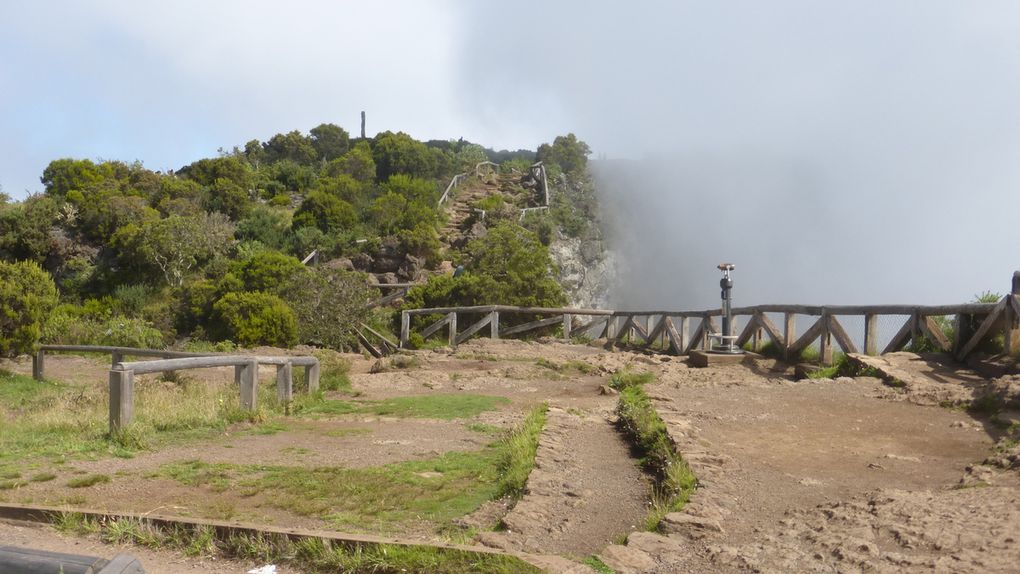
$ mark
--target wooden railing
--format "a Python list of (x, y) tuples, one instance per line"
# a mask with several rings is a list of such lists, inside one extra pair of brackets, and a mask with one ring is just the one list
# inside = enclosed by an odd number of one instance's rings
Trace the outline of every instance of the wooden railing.
[[(293, 367), (304, 367), (308, 393), (319, 389), (320, 367), (318, 359), (312, 356), (260, 356), (232, 355), (217, 353), (200, 353), (113, 346), (71, 345), (41, 345), (33, 357), (33, 378), (41, 381), (45, 375), (45, 354), (49, 352), (110, 354), (112, 358), (109, 374), (110, 394), (110, 429), (114, 430), (128, 424), (133, 417), (134, 374), (141, 374), (223, 366), (235, 366), (234, 378), (240, 389), (242, 407), (253, 411), (256, 407), (257, 371), (258, 364), (273, 365), (277, 366), (277, 388), (279, 400), (289, 402), (293, 395)], [(160, 360), (128, 362), (123, 362), (124, 357), (158, 357)]]
[(440, 207), (449, 199), (450, 193), (466, 179), (477, 174), (481, 173), (481, 169), (486, 166), (491, 166), (498, 171), (499, 165), (492, 162), (484, 161), (478, 163), (472, 170), (462, 173), (454, 175), (438, 202), (438, 206)]
[[(785, 358), (797, 358), (804, 349), (817, 342), (822, 363), (831, 364), (835, 345), (847, 353), (879, 354), (878, 317), (883, 316), (906, 316), (906, 320), (881, 350), (881, 354), (901, 350), (909, 344), (926, 339), (941, 350), (963, 360), (991, 333), (1004, 331), (1006, 352), (1020, 352), (1020, 294), (1004, 296), (998, 303), (931, 306), (909, 305), (843, 306), (763, 305), (732, 309), (735, 324), (743, 323), (736, 342), (740, 347), (750, 342), (754, 349), (760, 349), (768, 339)], [(719, 333), (720, 309), (701, 311), (624, 311), (564, 308), (537, 308), (493, 305), (487, 306), (402, 310), (399, 347), (407, 348), (411, 333), (411, 317), (418, 315), (443, 315), (420, 330), (420, 335), (426, 338), (446, 327), (449, 346), (455, 346), (487, 329), (493, 339), (559, 325), (565, 339), (585, 334), (617, 344), (627, 341), (635, 347), (657, 349), (683, 355), (695, 350), (708, 349), (710, 336)], [(864, 320), (864, 346), (859, 349), (839, 318), (856, 315)], [(543, 318), (501, 329), (500, 317), (507, 314), (524, 314)], [(948, 339), (935, 317), (955, 316), (952, 340)], [(796, 325), (797, 315), (813, 317), (811, 325), (798, 335)], [(781, 329), (768, 314), (783, 314)], [(464, 315), (474, 317), (466, 328), (459, 330)], [(977, 328), (970, 328), (980, 318)]]
[(269, 356), (214, 355), (206, 356), (173, 358), (148, 361), (116, 362), (109, 372), (110, 401), (109, 406), (109, 424), (111, 432), (124, 428), (132, 421), (134, 413), (134, 375), (161, 372), (170, 372), (189, 369), (233, 366), (235, 383), (239, 384), (241, 408), (252, 411), (256, 409), (258, 382), (258, 366), (262, 364), (277, 365), (277, 393), (281, 402), (288, 402), (293, 398), (293, 366), (304, 366), (306, 370), (306, 380), (308, 392), (315, 392), (319, 386), (320, 366), (317, 358), (310, 356)]

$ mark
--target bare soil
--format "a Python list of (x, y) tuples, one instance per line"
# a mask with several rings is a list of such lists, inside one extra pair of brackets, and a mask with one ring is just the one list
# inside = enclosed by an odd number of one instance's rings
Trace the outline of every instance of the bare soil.
[[(183, 445), (126, 459), (75, 461), (61, 472), (113, 472), (113, 482), (69, 493), (62, 487), (67, 477), (4, 494), (8, 500), (50, 501), (87, 491), (87, 505), (109, 504), (113, 498), (141, 513), (164, 505), (175, 513), (211, 516), (228, 511), (245, 520), (317, 528), (316, 519), (243, 506), (244, 500), (226, 500), (221, 508), (171, 480), (143, 478), (146, 472), (169, 461), (198, 458), (204, 461), (355, 467), (426, 457), (452, 450), (477, 450), (493, 437), (467, 427), (471, 422), (505, 427), (519, 421), (530, 406), (548, 401), (552, 408), (527, 494), (514, 510), (495, 504), (482, 508), (479, 526), (503, 519), (510, 532), (481, 534), (484, 543), (529, 551), (580, 557), (594, 552), (619, 572), (1013, 572), (1020, 561), (1020, 446), (999, 441), (1006, 426), (1020, 417), (1008, 410), (994, 417), (940, 406), (993, 395), (1011, 405), (1020, 398), (1020, 376), (991, 379), (916, 355), (888, 359), (908, 384), (896, 388), (869, 377), (794, 382), (791, 370), (766, 360), (740, 366), (694, 369), (680, 359), (548, 342), (490, 341), (482, 338), (451, 351), (421, 351), (416, 367), (401, 369), (353, 356), (353, 388), (366, 400), (440, 393), (473, 393), (508, 397), (511, 404), (471, 419), (448, 421), (353, 415), (287, 421), (282, 432), (262, 437), (237, 428), (204, 444)], [(667, 515), (662, 534), (631, 532), (645, 514), (648, 482), (611, 424), (616, 398), (598, 393), (608, 375), (623, 369), (655, 372), (658, 382), (646, 387), (679, 450), (698, 477), (698, 488), (684, 512)], [(106, 361), (54, 356), (46, 361), (49, 376), (76, 380), (105, 379)], [(64, 538), (49, 530), (33, 530), (26, 543), (46, 548), (95, 542)], [(170, 554), (151, 558), (183, 565), (166, 571), (186, 571), (192, 564)], [(25, 373), (31, 368), (25, 361), (0, 366)], [(0, 524), (0, 539), (19, 532)], [(627, 545), (609, 544), (630, 532)], [(97, 555), (111, 554), (109, 547), (99, 546)], [(584, 571), (560, 562), (560, 570)]]

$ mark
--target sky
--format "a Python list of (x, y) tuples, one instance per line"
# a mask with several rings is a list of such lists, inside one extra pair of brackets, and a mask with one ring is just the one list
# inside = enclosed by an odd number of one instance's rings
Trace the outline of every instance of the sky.
[(468, 139), (494, 148), (531, 148), (569, 131), (591, 144), (609, 227), (622, 272), (612, 302), (619, 307), (703, 307), (718, 302), (716, 263), (734, 262), (737, 303), (955, 303), (987, 290), (1003, 293), (1020, 259), (1020, 5), (1010, 1), (870, 0), (837, 3), (802, 0), (695, 2), (519, 1), (512, 4), (463, 0), (363, 2), (295, 1), (146, 2), (121, 0), (0, 2), (0, 187), (15, 198), (40, 190), (39, 175), (50, 160), (66, 156), (140, 161), (153, 170), (173, 169), (246, 141), (330, 121), (357, 133), (361, 109), (368, 112), (368, 133), (400, 129), (420, 139)]

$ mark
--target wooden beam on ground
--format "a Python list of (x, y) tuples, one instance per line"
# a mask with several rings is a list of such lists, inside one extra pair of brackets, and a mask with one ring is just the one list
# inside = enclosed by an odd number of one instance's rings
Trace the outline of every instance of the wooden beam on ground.
[(508, 328), (502, 330), (502, 334), (506, 336), (520, 333), (549, 326), (554, 325), (562, 321), (562, 317), (558, 316), (534, 321)]
[(915, 318), (912, 314), (900, 329), (896, 333), (882, 352), (884, 354), (900, 351), (908, 344), (912, 337), (915, 329)]
[(382, 342), (384, 346), (394, 350), (398, 349), (397, 345), (380, 333), (376, 331), (367, 325), (361, 322), (360, 327), (374, 336)]
[(925, 316), (918, 321), (918, 325), (922, 335), (938, 347), (943, 352), (948, 353), (952, 353), (952, 343), (945, 335), (940, 327), (933, 317)]
[(852, 339), (838, 320), (835, 315), (830, 315), (828, 329), (844, 353), (850, 353), (857, 354), (858, 350)]
[(455, 338), (455, 344), (458, 345), (466, 340), (486, 326), (490, 324), (492, 319), (492, 313), (485, 315), (478, 321), (467, 328)]
[(355, 329), (356, 334), (359, 342), (372, 356), (378, 359), (382, 358), (385, 355), (374, 346), (370, 342), (359, 329)]

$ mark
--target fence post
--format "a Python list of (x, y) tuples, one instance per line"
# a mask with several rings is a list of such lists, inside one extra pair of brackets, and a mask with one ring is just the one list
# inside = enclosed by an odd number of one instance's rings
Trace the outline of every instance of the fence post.
[(116, 368), (117, 364), (123, 361), (123, 355), (120, 353), (115, 351), (111, 353), (111, 369)]
[(864, 354), (873, 356), (878, 354), (878, 315), (871, 313), (865, 315), (864, 348)]
[(448, 347), (456, 347), (457, 325), (457, 315), (456, 311), (455, 311), (448, 314), (449, 320), (448, 327), (449, 325), (448, 334)]
[(320, 380), (320, 365), (318, 361), (313, 362), (315, 363), (305, 366), (305, 376), (307, 384), (307, 392), (311, 394), (319, 390)]
[(1012, 286), (1010, 295), (1013, 299), (1007, 307), (1005, 317), (1004, 351), (1010, 355), (1017, 355), (1020, 351), (1020, 313), (1017, 312), (1017, 307), (1012, 304), (1020, 302), (1020, 271), (1015, 271), (1012, 280)]
[(828, 366), (832, 365), (833, 359), (833, 353), (829, 323), (829, 315), (824, 311), (819, 321), (822, 321), (822, 330), (820, 334), (819, 353), (820, 351), (820, 360), (823, 365)]
[(133, 418), (133, 403), (134, 371), (110, 370), (109, 375), (109, 392), (110, 396), (109, 411), (109, 428), (111, 433), (124, 429), (130, 424)]
[(400, 348), (407, 348), (409, 339), (410, 321), (410, 315), (406, 310), (401, 312), (401, 322), (400, 339), (399, 344)]
[(492, 311), (490, 315), (490, 338), (499, 340), (500, 337), (499, 330), (499, 323), (500, 315), (498, 311)]
[(33, 356), (33, 378), (38, 381), (44, 380), (44, 374), (45, 352), (41, 347)]
[(255, 411), (257, 404), (258, 362), (254, 359), (245, 363), (240, 369), (240, 399), (242, 408), (249, 411)]
[(278, 399), (284, 403), (288, 403), (292, 400), (293, 394), (292, 363), (287, 362), (277, 366), (277, 385)]
[(784, 315), (783, 348), (783, 353), (784, 359), (789, 360), (790, 358), (790, 350), (796, 339), (796, 314), (787, 311)]
[(680, 328), (680, 347), (679, 354), (683, 354), (690, 343), (690, 319), (686, 316), (682, 316), (680, 320), (681, 323)]
[(563, 319), (562, 327), (563, 331), (563, 338), (566, 342), (570, 342), (571, 338), (570, 333), (572, 326), (572, 315), (568, 314), (564, 314), (562, 319)]

